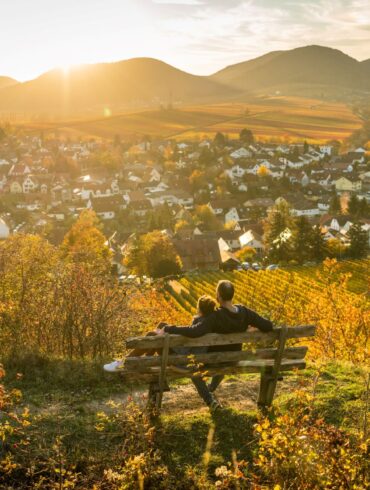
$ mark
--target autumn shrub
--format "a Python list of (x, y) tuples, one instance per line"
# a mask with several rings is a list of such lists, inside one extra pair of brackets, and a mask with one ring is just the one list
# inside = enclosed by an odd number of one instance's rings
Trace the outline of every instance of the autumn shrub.
[(257, 471), (258, 479), (262, 482), (278, 485), (283, 489), (289, 481), (289, 488), (303, 489), (326, 488), (344, 489), (349, 488), (367, 489), (370, 484), (369, 476), (368, 441), (360, 440), (351, 440), (349, 436), (334, 426), (328, 424), (322, 419), (315, 416), (313, 411), (312, 396), (305, 392), (297, 391), (286, 413), (281, 413), (271, 420), (262, 417), (255, 428), (258, 439), (258, 446), (254, 463)]
[(119, 431), (121, 443), (115, 454), (115, 462), (114, 467), (105, 469), (103, 480), (111, 485), (115, 489), (124, 490), (134, 488), (144, 489), (148, 488), (165, 489), (176, 488), (176, 481), (167, 466), (162, 463), (160, 453), (155, 444), (155, 436), (156, 430), (146, 412), (132, 401), (127, 404), (119, 404), (111, 403), (111, 407), (115, 410), (109, 415), (104, 412), (97, 413), (99, 420), (96, 426), (96, 431), (107, 431), (111, 430)]
[(310, 347), (310, 354), (316, 357), (320, 357), (350, 361), (354, 363), (362, 363), (369, 359), (370, 321), (370, 312), (368, 300), (365, 294), (348, 294), (347, 284), (351, 274), (340, 272), (340, 265), (334, 260), (327, 259), (324, 263), (322, 272), (318, 272), (319, 280), (323, 285), (319, 292), (311, 294), (304, 313), (307, 320), (317, 326), (317, 332), (315, 338)]
[(87, 266), (83, 261), (70, 260), (63, 257), (58, 248), (54, 247), (41, 237), (30, 235), (14, 235), (0, 244), (0, 341), (2, 358), (9, 356), (16, 357), (34, 354), (72, 358), (93, 358), (111, 354), (122, 339), (125, 328), (131, 324), (126, 308), (128, 291), (121, 288), (108, 273), (101, 273), (101, 266), (95, 270), (91, 265)]
[(23, 438), (24, 434), (24, 428), (29, 424), (28, 419), (29, 412), (26, 410), (20, 415), (13, 409), (22, 396), (20, 390), (14, 390), (8, 391), (3, 384), (3, 380), (5, 376), (5, 371), (0, 363), (0, 485), (3, 478), (11, 474), (17, 467), (15, 460), (15, 453), (22, 449), (19, 447), (28, 444)]

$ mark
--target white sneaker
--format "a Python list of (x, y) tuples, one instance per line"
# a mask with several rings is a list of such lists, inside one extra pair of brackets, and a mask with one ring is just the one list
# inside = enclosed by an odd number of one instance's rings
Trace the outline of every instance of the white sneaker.
[(112, 362), (104, 365), (103, 368), (106, 372), (116, 372), (121, 371), (124, 364), (124, 362), (122, 361), (114, 361)]

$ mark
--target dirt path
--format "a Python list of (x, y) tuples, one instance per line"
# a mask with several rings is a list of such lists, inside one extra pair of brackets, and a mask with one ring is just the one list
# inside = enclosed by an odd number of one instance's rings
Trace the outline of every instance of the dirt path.
[[(259, 387), (259, 379), (232, 378), (232, 377), (223, 381), (216, 393), (216, 396), (225, 407), (229, 406), (236, 409), (245, 410), (251, 410), (256, 409), (256, 405)], [(193, 384), (183, 384), (171, 385), (171, 391), (164, 393), (163, 399), (162, 412), (164, 415), (179, 412), (185, 415), (208, 410), (197, 393)], [(115, 395), (108, 399), (90, 402), (88, 403), (89, 409), (100, 411), (100, 410), (109, 411), (109, 401), (119, 404), (132, 400), (140, 405), (145, 406), (147, 399), (147, 389), (142, 389), (119, 395)], [(295, 383), (294, 377), (287, 378), (278, 384), (277, 394), (294, 390), (293, 386)]]

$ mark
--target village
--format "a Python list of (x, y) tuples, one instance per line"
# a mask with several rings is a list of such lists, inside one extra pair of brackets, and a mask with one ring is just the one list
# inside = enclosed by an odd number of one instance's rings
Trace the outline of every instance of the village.
[(366, 233), (370, 244), (370, 160), (365, 148), (360, 147), (342, 151), (340, 143), (336, 141), (326, 144), (311, 145), (306, 142), (291, 144), (257, 142), (249, 129), (243, 129), (238, 138), (230, 139), (218, 132), (214, 138), (195, 141), (152, 140), (148, 137), (134, 143), (121, 141), (119, 135), (110, 143), (92, 140), (76, 141), (6, 133), (0, 139), (0, 239), (14, 233), (35, 233), (44, 235), (53, 244), (60, 244), (69, 228), (84, 209), (92, 209), (100, 219), (111, 249), (118, 274), (128, 273), (122, 262), (132, 238), (158, 229), (170, 239), (181, 259), (183, 271), (246, 267), (238, 252), (246, 248), (255, 250), (254, 263), (257, 270), (265, 256), (264, 222), (270, 210), (280, 203), (286, 203), (293, 217), (306, 217), (311, 226), (319, 229), (325, 241), (331, 240), (343, 247), (349, 245), (349, 230), (356, 221)]

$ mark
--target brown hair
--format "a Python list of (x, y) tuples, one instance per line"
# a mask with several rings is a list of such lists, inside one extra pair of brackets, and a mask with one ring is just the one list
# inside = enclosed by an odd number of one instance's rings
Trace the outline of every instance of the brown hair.
[(213, 313), (216, 307), (216, 303), (214, 299), (207, 295), (202, 295), (204, 296), (199, 297), (197, 305), (199, 312), (203, 314), (205, 316), (210, 314)]
[(216, 290), (219, 297), (220, 298), (224, 301), (230, 301), (233, 299), (234, 293), (234, 286), (232, 282), (227, 280), (222, 280), (218, 282), (217, 288)]

